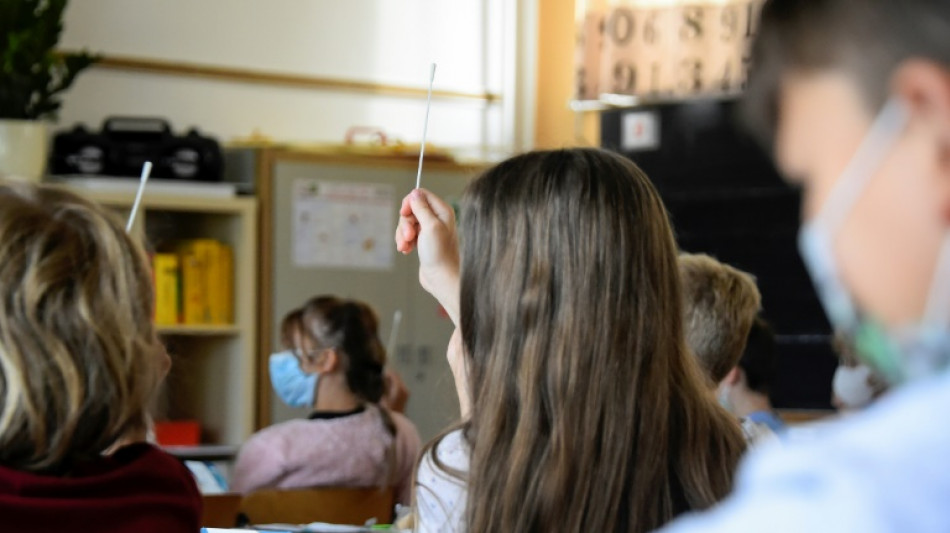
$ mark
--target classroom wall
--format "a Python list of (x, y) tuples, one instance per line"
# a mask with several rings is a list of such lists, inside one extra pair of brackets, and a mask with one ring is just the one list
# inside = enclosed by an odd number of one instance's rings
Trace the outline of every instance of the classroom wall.
[[(74, 0), (66, 10), (62, 49), (86, 48), (102, 54), (425, 88), (430, 61), (438, 62), (435, 89), (501, 94), (503, 101), (492, 104), (477, 100), (434, 99), (429, 126), (429, 141), (458, 148), (518, 148), (531, 140), (521, 124), (534, 110), (515, 94), (526, 54), (519, 54), (518, 27), (533, 24), (521, 14), (532, 1), (350, 0), (343, 2), (311, 0), (136, 0)], [(410, 143), (420, 140), (425, 103), (423, 98), (287, 87), (96, 68), (83, 74), (66, 97), (59, 124), (69, 126), (80, 121), (96, 127), (108, 115), (162, 116), (170, 119), (177, 130), (197, 126), (225, 141), (257, 130), (278, 140), (339, 142), (350, 125), (375, 126)]]
[(538, 0), (538, 20), (537, 47), (539, 51), (537, 62), (534, 142), (536, 147), (552, 149), (574, 146), (598, 146), (600, 142), (599, 112), (574, 113), (568, 106), (574, 95), (575, 14), (575, 0)]

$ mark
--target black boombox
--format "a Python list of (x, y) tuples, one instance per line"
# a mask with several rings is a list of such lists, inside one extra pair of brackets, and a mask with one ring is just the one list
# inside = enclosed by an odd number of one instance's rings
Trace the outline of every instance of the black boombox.
[(105, 120), (99, 133), (91, 132), (81, 125), (55, 135), (51, 152), (50, 170), (53, 175), (85, 175), (138, 177), (145, 161), (153, 161), (151, 176), (157, 178), (200, 181), (220, 181), (222, 177), (222, 152), (216, 139), (200, 135), (194, 128), (182, 137), (174, 135), (168, 122), (162, 119), (125, 117), (112, 117)]

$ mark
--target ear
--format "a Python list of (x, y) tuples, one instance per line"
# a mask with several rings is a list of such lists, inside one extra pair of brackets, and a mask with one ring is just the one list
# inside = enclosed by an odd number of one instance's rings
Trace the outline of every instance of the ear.
[(158, 381), (163, 381), (167, 376), (171, 368), (172, 364), (172, 360), (166, 349), (165, 345), (160, 343), (160, 351), (159, 358), (160, 380)]
[(936, 144), (936, 167), (940, 180), (938, 184), (944, 222), (950, 226), (950, 70), (935, 62), (919, 59), (911, 59), (903, 62), (896, 70), (892, 80), (892, 93), (900, 98), (910, 106), (912, 120), (918, 121), (932, 131)]
[(333, 373), (340, 369), (342, 361), (338, 352), (334, 349), (329, 349), (316, 356), (315, 361), (315, 370), (321, 374), (328, 374)]
[(738, 367), (734, 367), (729, 371), (720, 383), (720, 385), (730, 386), (734, 386), (739, 383), (742, 377), (742, 372)]

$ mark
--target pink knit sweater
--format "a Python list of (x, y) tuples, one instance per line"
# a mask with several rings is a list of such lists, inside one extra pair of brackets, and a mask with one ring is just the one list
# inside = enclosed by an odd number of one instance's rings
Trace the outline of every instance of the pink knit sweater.
[(306, 419), (288, 421), (264, 429), (254, 435), (243, 445), (237, 459), (230, 485), (231, 491), (248, 492), (265, 488), (371, 487), (384, 485), (390, 468), (388, 449), (395, 445), (395, 474), (393, 481), (398, 503), (409, 504), (412, 474), (421, 445), (417, 430), (408, 419), (397, 413), (390, 413), (397, 429), (395, 438), (384, 425), (377, 407), (369, 405), (363, 412), (339, 418), (310, 420)]

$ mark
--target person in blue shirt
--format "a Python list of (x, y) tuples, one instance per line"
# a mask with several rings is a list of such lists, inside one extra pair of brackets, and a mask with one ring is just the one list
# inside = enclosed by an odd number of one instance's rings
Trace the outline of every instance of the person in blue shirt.
[(778, 442), (752, 451), (740, 467), (734, 494), (711, 512), (682, 518), (664, 530), (672, 533), (761, 531), (780, 532), (950, 532), (950, 425), (943, 423), (950, 405), (950, 152), (950, 2), (943, 0), (770, 0), (763, 8), (746, 97), (746, 114), (756, 131), (769, 142), (780, 170), (803, 190), (803, 223), (800, 235), (801, 253), (832, 326), (848, 336), (862, 359), (888, 380), (892, 391), (860, 413), (817, 428), (813, 439), (781, 446)]
[(736, 416), (767, 427), (777, 435), (784, 431), (785, 424), (775, 411), (771, 401), (770, 395), (777, 371), (776, 347), (774, 334), (768, 322), (761, 317), (757, 317), (751, 326), (739, 364), (731, 370), (719, 384), (719, 396), (723, 405)]

